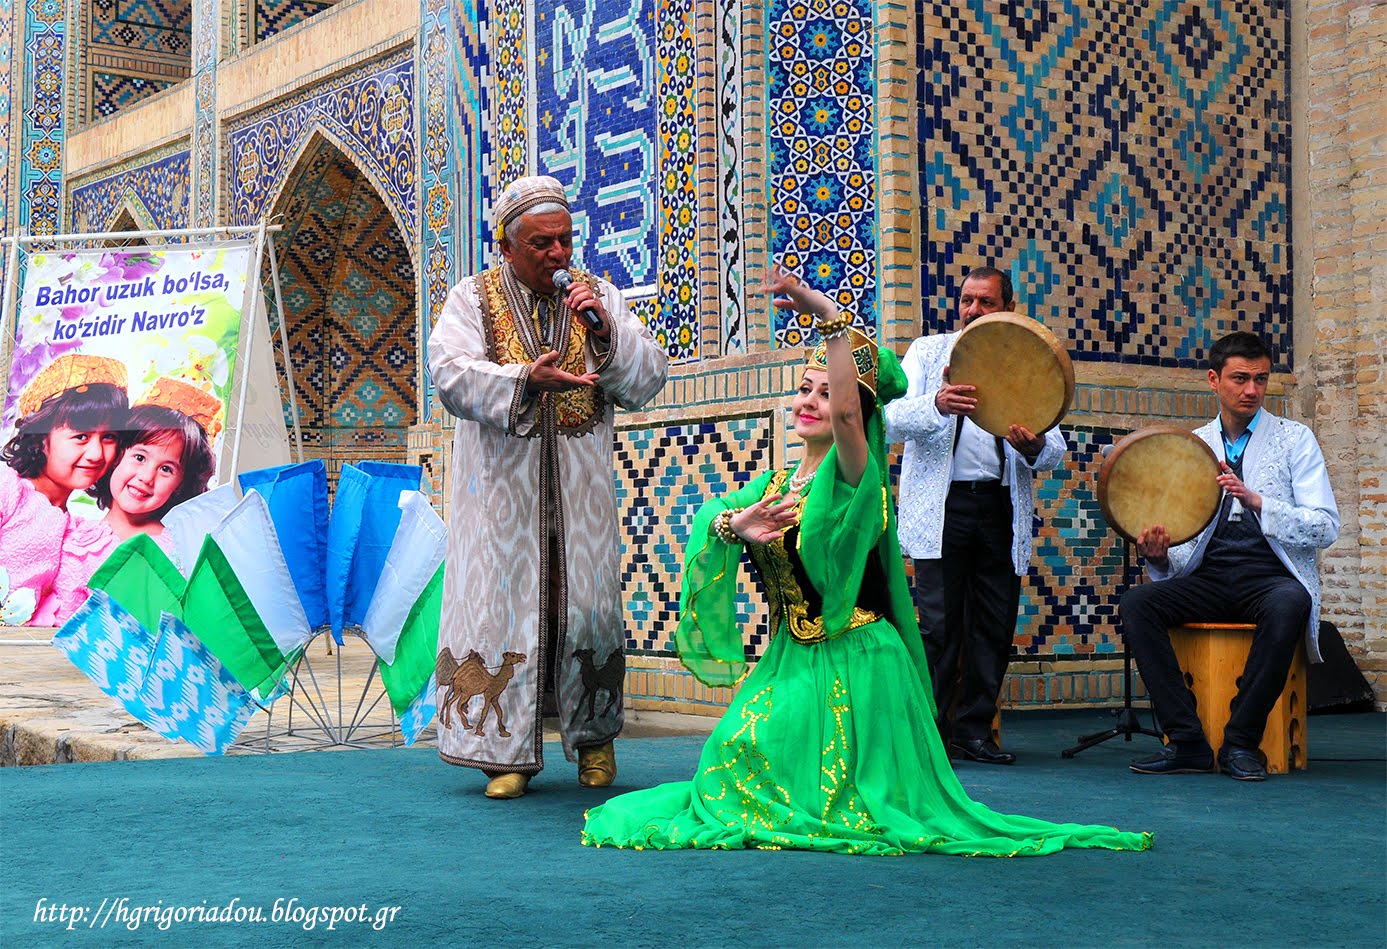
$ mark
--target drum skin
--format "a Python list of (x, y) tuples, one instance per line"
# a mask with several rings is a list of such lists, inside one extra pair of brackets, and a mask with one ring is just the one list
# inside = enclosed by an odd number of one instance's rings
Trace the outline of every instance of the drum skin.
[(1017, 424), (1039, 436), (1060, 423), (1073, 399), (1075, 382), (1072, 365), (1066, 349), (1050, 330), (1036, 320), (1014, 313), (1001, 312), (979, 317), (965, 327), (950, 354), (948, 384), (976, 386), (977, 407), (968, 417), (977, 425), (994, 436), (1005, 437), (1011, 424)]
[(1097, 491), (1101, 511), (1108, 524), (1120, 535), (1135, 544), (1141, 532), (1158, 523), (1169, 532), (1171, 546), (1183, 543), (1198, 535), (1216, 514), (1223, 494), (1216, 478), (1221, 470), (1215, 453), (1192, 432), (1173, 426), (1152, 426), (1135, 431), (1118, 441), (1100, 468)]

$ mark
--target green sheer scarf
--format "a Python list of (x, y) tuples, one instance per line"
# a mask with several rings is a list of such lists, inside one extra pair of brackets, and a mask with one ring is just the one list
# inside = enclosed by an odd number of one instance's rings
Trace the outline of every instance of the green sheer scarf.
[[(857, 486), (843, 482), (836, 465), (836, 447), (830, 449), (819, 469), (831, 477), (816, 477), (805, 499), (799, 541), (805, 571), (823, 599), (824, 625), (830, 636), (846, 627), (858, 597), (868, 557), (875, 549), (887, 576), (890, 621), (911, 658), (934, 714), (928, 669), (897, 536), (895, 505), (890, 489), (881, 406), (906, 392), (906, 378), (893, 351), (879, 347), (875, 409), (865, 422), (869, 461)], [(710, 530), (713, 519), (726, 509), (750, 506), (763, 496), (773, 473), (768, 471), (733, 493), (704, 502), (695, 517), (686, 553), (681, 595), (681, 618), (673, 637), (682, 662), (701, 682), (719, 687), (736, 683), (747, 671), (742, 632), (736, 616), (737, 577), (743, 546), (725, 542)]]

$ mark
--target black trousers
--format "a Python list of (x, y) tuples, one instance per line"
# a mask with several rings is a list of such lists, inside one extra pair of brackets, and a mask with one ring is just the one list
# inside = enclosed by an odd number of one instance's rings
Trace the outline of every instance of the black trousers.
[(1018, 609), (1021, 578), (1015, 574), (1012, 559), (1012, 509), (1009, 490), (998, 483), (982, 491), (952, 487), (946, 501), (941, 558), (915, 561), (915, 592), (925, 650), (933, 685), (940, 734), (944, 739), (971, 740), (989, 738), (1000, 689), (1011, 653)]
[(1256, 624), (1251, 647), (1224, 732), (1223, 744), (1257, 749), (1261, 742), (1267, 719), (1285, 685), (1289, 669), (1308, 622), (1312, 599), (1301, 583), (1283, 569), (1263, 567), (1254, 572), (1198, 567), (1191, 575), (1134, 586), (1120, 600), (1122, 631), (1165, 732), (1172, 743), (1183, 745), (1207, 745), (1207, 741), (1198, 718), (1195, 700), (1181, 672), (1169, 636), (1169, 628), (1187, 622), (1235, 622)]

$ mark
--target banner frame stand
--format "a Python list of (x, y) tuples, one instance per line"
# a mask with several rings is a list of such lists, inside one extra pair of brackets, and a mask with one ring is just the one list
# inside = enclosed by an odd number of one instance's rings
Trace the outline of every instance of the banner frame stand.
[[(261, 279), (265, 246), (269, 242), (273, 282), (275, 289), (274, 307), (281, 331), (284, 380), (289, 392), (294, 415), (295, 455), (302, 462), (302, 442), (283, 315), (276, 258), (273, 252), (273, 241), (267, 242), (264, 235), (281, 231), (283, 226), (263, 220), (254, 225), (100, 232), (53, 235), (36, 235), (20, 232), (0, 239), (9, 245), (4, 294), (0, 299), (0, 355), (12, 357), (14, 330), (18, 316), (18, 304), (15, 298), (19, 292), (18, 269), (20, 247), (27, 244), (63, 245), (86, 244), (94, 246), (101, 241), (157, 238), (166, 243), (194, 243), (193, 238), (230, 239), (251, 239), (252, 252), (246, 278), (255, 277), (249, 288), (250, 299), (242, 304), (242, 323), (249, 319), (246, 339), (238, 342), (238, 349), (245, 348), (246, 360), (238, 360), (240, 388), (229, 469), (225, 476), (225, 483), (234, 483), (238, 470), (244, 408), (249, 382), (249, 362), (259, 304), (264, 293)], [(5, 372), (0, 389), (0, 400), (8, 396), (9, 375)]]
[[(248, 279), (254, 272), (253, 294), (262, 294), (261, 274), (264, 248), (268, 242), (275, 293), (273, 303), (280, 324), (284, 380), (289, 392), (294, 415), (295, 455), (302, 462), (302, 441), (279, 284), (279, 276), (272, 241), (264, 241), (264, 234), (281, 232), (282, 225), (263, 220), (257, 225), (78, 233), (54, 235), (34, 235), (21, 228), (14, 234), (0, 238), (0, 242), (7, 245), (3, 292), (0, 298), (0, 355), (8, 365), (12, 359), (21, 290), (19, 278), (21, 247), (34, 244), (52, 245), (85, 244), (93, 247), (102, 241), (158, 238), (165, 243), (194, 243), (194, 238), (222, 239), (255, 238), (252, 267), (247, 270)], [(226, 483), (235, 483), (242, 425), (241, 417), (248, 380), (250, 347), (246, 344), (247, 360), (238, 360), (241, 385), (241, 398), (232, 448), (231, 470), (226, 474)], [(0, 645), (49, 645), (46, 639), (0, 638)], [(8, 371), (0, 374), (0, 403), (8, 396), (10, 379)], [(247, 306), (242, 303), (242, 322), (246, 320)], [(252, 333), (257, 312), (250, 312)], [(0, 626), (0, 630), (33, 628)], [(251, 303), (259, 303), (259, 296), (252, 296)]]
[[(276, 366), (276, 380), (282, 378), (287, 390), (293, 426), (294, 461), (303, 463), (302, 431), (290, 353), (278, 262), (273, 240), (265, 235), (280, 232), (283, 225), (263, 219), (255, 225), (38, 235), (17, 232), (0, 240), (8, 244), (3, 294), (0, 298), (0, 356), (12, 357), (19, 307), (21, 246), (35, 244), (59, 247), (70, 245), (98, 246), (103, 241), (157, 240), (166, 244), (193, 244), (198, 237), (213, 240), (248, 239), (252, 250), (246, 277), (252, 281), (240, 312), (246, 335), (236, 343), (247, 358), (238, 360), (239, 393), (234, 378), (231, 387), (236, 399), (236, 427), (223, 483), (237, 484), (244, 413), (249, 386), (250, 359), (261, 303), (277, 317), (282, 368)], [(314, 633), (288, 671), (290, 704), (283, 729), (275, 732), (273, 702), (261, 708), (266, 714), (265, 731), (257, 737), (242, 736), (231, 747), (251, 753), (273, 751), (271, 739), (290, 738), (318, 747), (379, 747), (383, 738), (395, 747), (403, 743), (399, 722), (383, 688), (367, 705), (381, 662), (373, 653), (371, 667), (350, 717), (346, 714), (341, 649), (333, 649), (331, 636), (325, 628)], [(335, 716), (319, 685), (308, 650), (319, 637), (324, 637), (328, 655), (335, 655), (337, 707)], [(383, 699), (387, 702), (390, 724), (366, 722)], [(18, 639), (0, 638), (0, 645), (50, 645), (50, 638)], [(8, 396), (9, 375), (5, 372), (0, 389), (0, 400)], [(268, 259), (271, 293), (267, 295), (262, 272)], [(305, 726), (294, 724), (295, 705), (309, 721)], [(343, 631), (366, 640), (359, 627), (349, 627)], [(275, 346), (273, 331), (269, 341), (273, 357)], [(29, 630), (34, 627), (0, 627)]]

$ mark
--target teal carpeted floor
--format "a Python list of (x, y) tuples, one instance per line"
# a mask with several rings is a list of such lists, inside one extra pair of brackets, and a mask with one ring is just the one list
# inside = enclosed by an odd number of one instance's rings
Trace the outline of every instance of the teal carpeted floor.
[[(867, 858), (787, 852), (631, 852), (578, 846), (583, 809), (607, 795), (582, 790), (557, 748), (546, 749), (551, 767), (519, 802), (487, 801), (478, 774), (443, 765), (430, 750), (365, 751), (4, 769), (0, 783), (0, 946), (835, 946), (918, 945), (1387, 946), (1387, 763), (1387, 717), (1377, 714), (1312, 717), (1310, 725), (1311, 770), (1249, 786), (1218, 776), (1141, 777), (1127, 773), (1127, 760), (1155, 749), (1155, 739), (1113, 740), (1065, 762), (1058, 753), (1080, 733), (1101, 730), (1110, 720), (1093, 711), (1008, 715), (1006, 742), (1022, 759), (1013, 769), (959, 764), (960, 775), (973, 796), (999, 810), (1155, 832), (1156, 848), (1146, 854), (1073, 851), (1029, 860), (944, 857)], [(689, 737), (622, 741), (617, 791), (688, 777), (701, 743)], [(267, 921), (277, 899), (303, 906), (400, 907), (382, 930), (354, 921), (315, 925)], [(153, 918), (127, 929), (132, 908), (225, 907), (234, 899), (236, 908), (262, 907), (265, 923), (174, 922), (162, 932)], [(98, 906), (125, 907), (91, 928), (35, 918), (65, 905)]]

